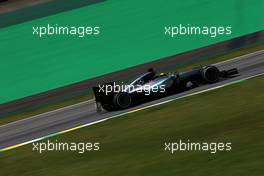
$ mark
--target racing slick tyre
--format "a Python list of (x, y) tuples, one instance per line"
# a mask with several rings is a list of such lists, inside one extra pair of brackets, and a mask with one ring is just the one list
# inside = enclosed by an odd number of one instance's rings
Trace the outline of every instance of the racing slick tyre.
[(217, 67), (213, 66), (207, 66), (209, 67), (205, 67), (202, 71), (202, 76), (204, 80), (208, 83), (214, 83), (219, 81), (220, 73), (220, 72)]
[(117, 107), (119, 109), (124, 109), (130, 107), (132, 103), (132, 101), (131, 97), (128, 93), (124, 92), (121, 92), (115, 95), (113, 100), (114, 102), (115, 107)]

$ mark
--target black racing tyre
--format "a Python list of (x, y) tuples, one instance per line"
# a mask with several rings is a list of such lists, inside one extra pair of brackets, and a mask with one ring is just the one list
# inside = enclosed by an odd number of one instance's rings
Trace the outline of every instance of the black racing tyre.
[(114, 102), (115, 107), (117, 107), (119, 109), (125, 109), (131, 106), (132, 102), (131, 96), (127, 93), (125, 92), (121, 92), (115, 95), (113, 100)]
[(213, 66), (207, 66), (209, 67), (205, 67), (202, 71), (202, 76), (204, 80), (208, 83), (214, 83), (219, 81), (220, 72), (217, 67)]

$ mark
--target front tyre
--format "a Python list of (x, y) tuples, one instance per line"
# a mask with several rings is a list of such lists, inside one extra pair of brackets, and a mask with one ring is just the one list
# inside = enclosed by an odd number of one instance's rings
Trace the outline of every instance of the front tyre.
[(208, 83), (214, 83), (219, 81), (220, 72), (217, 67), (213, 66), (208, 66), (204, 68), (203, 68), (202, 72), (202, 76), (204, 80)]

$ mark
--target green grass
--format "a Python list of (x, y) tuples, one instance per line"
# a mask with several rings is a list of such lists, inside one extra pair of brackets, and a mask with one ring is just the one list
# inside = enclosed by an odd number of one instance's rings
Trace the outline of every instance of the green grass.
[[(55, 140), (71, 142), (100, 142), (101, 150), (98, 152), (93, 152), (82, 154), (78, 154), (74, 152), (48, 152), (41, 154), (32, 151), (32, 145), (28, 145), (23, 147), (5, 152), (0, 154), (0, 163), (1, 175), (54, 175), (58, 176), (71, 175), (85, 176), (90, 175), (142, 175), (161, 176), (171, 175), (202, 176), (206, 175), (217, 176), (227, 175), (234, 176), (263, 175), (264, 152), (263, 148), (264, 144), (264, 115), (263, 103), (264, 97), (264, 77), (259, 77), (223, 88), (183, 99), (111, 120), (62, 135), (51, 138), (49, 140)], [(219, 152), (215, 154), (211, 154), (207, 152), (177, 152), (173, 155), (163, 151), (163, 142), (177, 141), (181, 139), (184, 140), (188, 139), (198, 142), (232, 142), (232, 152)]]
[[(73, 99), (62, 100), (58, 102), (43, 106), (39, 107), (32, 108), (27, 110), (23, 110), (25, 111), (21, 113), (16, 113), (13, 115), (8, 116), (3, 118), (0, 118), (0, 125), (2, 125), (8, 123), (26, 118), (43, 113), (58, 109), (67, 106), (86, 101), (94, 97), (91, 93), (91, 89), (90, 91), (87, 91), (87, 94), (77, 97), (71, 98)], [(186, 64), (188, 65), (180, 65), (175, 68), (172, 70), (168, 70), (166, 71), (171, 71), (173, 72), (177, 70), (178, 71), (184, 71), (200, 65), (209, 65), (218, 62), (226, 60), (243, 55), (264, 49), (264, 43), (260, 43), (249, 47), (240, 49), (221, 56), (211, 58), (203, 59), (197, 62)]]

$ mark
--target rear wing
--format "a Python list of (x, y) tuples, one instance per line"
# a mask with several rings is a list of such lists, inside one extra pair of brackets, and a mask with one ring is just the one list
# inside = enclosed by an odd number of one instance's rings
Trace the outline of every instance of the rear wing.
[(99, 85), (96, 87), (92, 87), (93, 92), (95, 97), (95, 101), (98, 102), (100, 102), (102, 104), (107, 104), (112, 102), (113, 98), (116, 93), (112, 91), (110, 92), (106, 92), (107, 88), (107, 86), (109, 86), (113, 87), (114, 85), (114, 83), (112, 82), (108, 83), (107, 83), (100, 85)]

